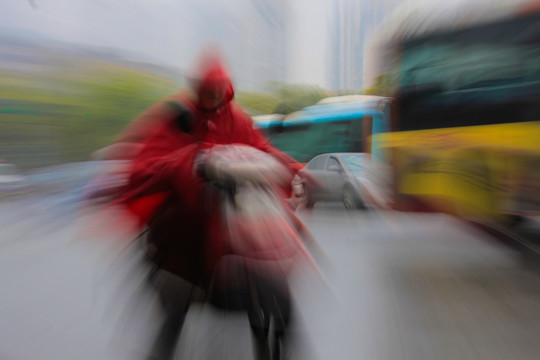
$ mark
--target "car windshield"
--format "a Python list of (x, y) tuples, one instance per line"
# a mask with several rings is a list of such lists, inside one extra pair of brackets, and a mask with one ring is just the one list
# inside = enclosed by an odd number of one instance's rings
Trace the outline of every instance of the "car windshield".
[(354, 173), (358, 173), (362, 172), (362, 167), (363, 157), (359, 155), (347, 155), (342, 157), (343, 160), (347, 168)]

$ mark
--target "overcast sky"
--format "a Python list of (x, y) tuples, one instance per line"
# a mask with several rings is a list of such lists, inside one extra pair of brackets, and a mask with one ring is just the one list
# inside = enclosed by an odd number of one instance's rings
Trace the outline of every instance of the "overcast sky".
[[(130, 50), (148, 55), (166, 64), (182, 68), (188, 67), (195, 53), (204, 40), (218, 39), (224, 29), (213, 25), (230, 17), (230, 26), (235, 26), (235, 20), (242, 19), (243, 4), (248, 0), (48, 0), (0, 0), (0, 32), (4, 33), (23, 30), (35, 32), (60, 40)], [(327, 74), (328, 22), (333, 1), (392, 1), (390, 0), (290, 0), (291, 10), (290, 14), (292, 26), (290, 31), (291, 43), (289, 66), (290, 82), (303, 83), (311, 83), (327, 86)], [(192, 29), (201, 29), (201, 24), (205, 24), (203, 33), (199, 30), (195, 35)]]

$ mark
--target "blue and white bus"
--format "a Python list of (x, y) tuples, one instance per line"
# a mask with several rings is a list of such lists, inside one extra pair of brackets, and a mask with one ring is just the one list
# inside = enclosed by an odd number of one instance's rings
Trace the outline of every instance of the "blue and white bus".
[(328, 98), (321, 100), (318, 104), (307, 107), (300, 111), (284, 117), (277, 115), (254, 117), (254, 124), (270, 139), (274, 146), (288, 154), (301, 163), (305, 163), (318, 154), (334, 152), (362, 152), (371, 153), (374, 158), (378, 158), (382, 160), (383, 154), (379, 153), (376, 146), (371, 141), (372, 136), (389, 130), (390, 108), (390, 99), (386, 97), (355, 95)]

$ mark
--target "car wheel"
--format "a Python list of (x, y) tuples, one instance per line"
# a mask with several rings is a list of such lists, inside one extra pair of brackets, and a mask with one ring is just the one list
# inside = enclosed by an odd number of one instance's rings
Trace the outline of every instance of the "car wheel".
[(348, 186), (346, 186), (343, 191), (342, 198), (342, 200), (347, 210), (354, 210), (361, 209), (363, 208), (363, 204), (362, 202), (353, 190)]
[(302, 203), (306, 209), (311, 209), (314, 207), (315, 201), (314, 201), (311, 193), (306, 185), (303, 185), (303, 188)]

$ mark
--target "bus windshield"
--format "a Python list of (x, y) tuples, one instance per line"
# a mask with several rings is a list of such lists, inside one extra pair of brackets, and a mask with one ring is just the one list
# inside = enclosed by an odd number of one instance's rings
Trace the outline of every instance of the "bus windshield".
[(261, 129), (270, 140), (275, 147), (291, 156), (299, 162), (306, 162), (310, 160), (315, 156), (319, 154), (331, 152), (357, 152), (362, 150), (362, 118), (336, 121), (314, 121), (304, 124), (291, 124), (287, 126)]
[[(405, 42), (400, 65), (400, 91), (403, 102), (403, 130), (413, 130), (418, 129), (507, 122), (511, 119), (517, 121), (538, 120), (538, 106), (533, 105), (540, 94), (540, 23), (540, 15), (525, 17), (448, 33), (437, 33)], [(443, 114), (442, 118), (435, 121), (431, 110), (437, 110), (440, 115), (441, 107), (449, 108), (450, 112)], [(517, 115), (526, 108), (529, 113), (527, 120)], [(488, 110), (497, 110), (483, 116), (477, 116), (476, 112)]]

